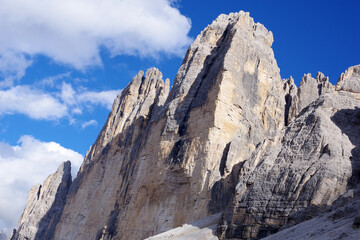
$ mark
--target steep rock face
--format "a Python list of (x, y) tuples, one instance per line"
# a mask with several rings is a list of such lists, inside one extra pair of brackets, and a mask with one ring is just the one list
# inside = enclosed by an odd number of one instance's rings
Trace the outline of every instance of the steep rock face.
[[(318, 211), (323, 210), (348, 191), (356, 187), (360, 180), (359, 175), (360, 167), (359, 163), (360, 155), (359, 148), (360, 140), (357, 136), (360, 132), (360, 102), (358, 94), (353, 91), (345, 91), (328, 92), (322, 95), (308, 106), (285, 128), (283, 137), (276, 139), (269, 148), (263, 144), (259, 146), (252, 156), (248, 159), (241, 168), (232, 207), (225, 215), (223, 224), (219, 228), (220, 236), (227, 238), (239, 238), (243, 239), (264, 237), (277, 231), (282, 226), (301, 222), (316, 215)], [(351, 75), (348, 79), (360, 81), (357, 76)]]
[(58, 227), (55, 239), (91, 239), (95, 237), (100, 238), (103, 233), (113, 235), (118, 221), (119, 209), (127, 205), (131, 198), (127, 195), (135, 170), (137, 153), (142, 145), (142, 139), (146, 133), (147, 126), (155, 108), (162, 106), (169, 92), (169, 80), (163, 81), (161, 73), (157, 69), (153, 68), (147, 71), (145, 75), (141, 70), (115, 100), (110, 115), (98, 138), (87, 154), (76, 179), (72, 185), (62, 218), (62, 224)]
[(47, 239), (51, 239), (53, 235), (56, 226), (60, 219), (60, 218), (72, 180), (71, 175), (71, 165), (70, 160), (61, 164), (55, 173), (49, 176), (42, 185), (40, 184), (33, 186), (29, 193), (27, 203), (23, 214), (18, 224), (17, 230), (14, 230), (13, 234), (10, 239), (13, 240)]
[(285, 111), (284, 122), (286, 127), (293, 119), (294, 119), (298, 112), (296, 107), (295, 107), (297, 103), (297, 91), (298, 91), (297, 87), (294, 82), (294, 80), (291, 76), (290, 78), (284, 81), (283, 83), (283, 87), (285, 94)]
[[(273, 39), (272, 33), (267, 31), (263, 25), (253, 22), (248, 13), (241, 12), (228, 15), (221, 15), (199, 35), (189, 49), (176, 77), (173, 88), (164, 104), (167, 88), (161, 83), (149, 86), (150, 91), (156, 93), (146, 106), (143, 114), (126, 114), (115, 109), (127, 109), (142, 108), (140, 102), (126, 100), (131, 99), (134, 93), (128, 90), (137, 81), (137, 76), (116, 101), (109, 118), (97, 141), (90, 151), (80, 173), (74, 183), (62, 217), (62, 224), (57, 227), (56, 239), (87, 239), (96, 236), (97, 239), (119, 238), (126, 239), (140, 239), (221, 211), (228, 198), (223, 201), (215, 200), (209, 204), (209, 200), (219, 186), (217, 182), (229, 175), (233, 167), (251, 155), (256, 146), (265, 139), (273, 139), (284, 124), (284, 94), (278, 68), (271, 47)], [(147, 89), (149, 81), (143, 80), (135, 89)], [(129, 127), (124, 127), (128, 121)]]
[(162, 80), (162, 74), (157, 68), (152, 68), (147, 71), (145, 76), (143, 71), (140, 71), (132, 80), (128, 87), (121, 92), (120, 92), (114, 101), (112, 109), (109, 116), (94, 145), (90, 149), (87, 154), (84, 161), (83, 166), (89, 163), (92, 159), (96, 159), (111, 140), (120, 133), (123, 132), (133, 124), (135, 120), (143, 117), (147, 117), (157, 102), (161, 105), (164, 103), (169, 93), (170, 87), (170, 83), (169, 79), (165, 79), (165, 84)]

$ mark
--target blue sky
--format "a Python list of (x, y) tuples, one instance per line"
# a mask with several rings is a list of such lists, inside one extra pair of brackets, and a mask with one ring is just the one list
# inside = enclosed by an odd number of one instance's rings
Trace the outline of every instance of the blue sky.
[(240, 0), (234, 1), (199, 1), (135, 0), (131, 1), (105, 0), (54, 0), (50, 5), (48, 1), (32, 0), (0, 0), (0, 70), (0, 179), (0, 196), (8, 196), (0, 201), (0, 228), (14, 228), (24, 206), (29, 186), (42, 181), (64, 160), (71, 159), (76, 169), (90, 146), (95, 140), (107, 118), (113, 99), (120, 90), (124, 88), (138, 71), (156, 67), (162, 72), (164, 77), (173, 81), (187, 47), (196, 36), (221, 13), (248, 11), (255, 21), (261, 23), (275, 35), (273, 47), (282, 78), (293, 76), (297, 85), (305, 72), (314, 75), (319, 71), (330, 77), (332, 84), (348, 66), (360, 64), (360, 14), (360, 0), (279, 1)]

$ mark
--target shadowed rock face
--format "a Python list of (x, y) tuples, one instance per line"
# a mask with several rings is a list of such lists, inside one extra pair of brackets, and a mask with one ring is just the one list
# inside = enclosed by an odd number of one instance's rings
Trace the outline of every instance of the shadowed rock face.
[[(282, 227), (301, 222), (317, 215), (357, 185), (359, 181), (358, 144), (358, 109), (360, 102), (357, 89), (359, 66), (352, 67), (341, 77), (335, 89), (320, 72), (315, 79), (309, 75), (305, 75), (298, 89), (292, 79), (282, 81), (271, 46), (273, 41), (272, 33), (259, 23), (255, 23), (248, 13), (240, 12), (220, 16), (204, 29), (189, 48), (170, 91), (169, 80), (163, 80), (160, 71), (154, 68), (139, 72), (115, 100), (107, 121), (94, 144), (89, 150), (77, 176), (71, 186), (59, 220), (51, 224), (51, 230), (44, 232), (35, 230), (33, 234), (45, 234), (50, 239), (142, 239), (191, 222), (203, 223), (212, 218), (210, 226), (204, 225), (199, 234), (214, 234), (213, 216), (221, 216), (217, 229), (217, 238), (257, 239), (276, 232)], [(174, 231), (191, 231), (196, 230), (197, 224)]]
[(14, 230), (13, 235), (9, 238), (12, 240), (48, 239), (52, 239), (56, 225), (58, 223), (66, 201), (67, 194), (71, 184), (71, 165), (70, 160), (61, 164), (55, 173), (49, 176), (42, 185), (40, 184), (33, 186), (29, 193), (27, 203), (23, 214), (18, 224), (17, 230)]

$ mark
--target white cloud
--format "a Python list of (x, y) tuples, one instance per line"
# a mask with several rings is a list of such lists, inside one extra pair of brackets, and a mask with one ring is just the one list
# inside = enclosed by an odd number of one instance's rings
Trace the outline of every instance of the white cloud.
[[(23, 85), (18, 85), (5, 90), (0, 90), (0, 115), (15, 114), (23, 114), (33, 119), (40, 120), (58, 120), (66, 117), (73, 121), (74, 115), (81, 115), (84, 108), (91, 109), (96, 105), (107, 108), (109, 110), (111, 110), (113, 102), (117, 95), (122, 90), (110, 90), (97, 92), (95, 91), (89, 91), (81, 87), (75, 90), (70, 83), (62, 82), (60, 91), (50, 91), (46, 92), (33, 86)], [(47, 78), (45, 82), (40, 81), (40, 85), (52, 85), (58, 78)]]
[(96, 126), (97, 125), (97, 121), (95, 120), (92, 120), (82, 123), (82, 128), (85, 128), (89, 126)]
[(38, 119), (55, 120), (63, 117), (67, 115), (67, 107), (54, 97), (49, 94), (43, 92), (25, 85), (19, 85), (6, 90), (0, 90), (0, 115), (11, 114), (17, 113), (24, 114), (34, 119)]
[(53, 76), (49, 76), (37, 82), (36, 81), (36, 85), (44, 87), (48, 86), (49, 87), (55, 87), (57, 81), (67, 78), (70, 78), (71, 74), (71, 72), (68, 72), (60, 74)]
[[(43, 54), (58, 62), (68, 64), (78, 69), (84, 69), (88, 66), (103, 64), (99, 53), (100, 46), (107, 48), (112, 55), (129, 54), (157, 57), (159, 53), (181, 55), (192, 40), (187, 36), (191, 26), (190, 20), (181, 14), (176, 8), (172, 7), (170, 0), (40, 0), (2, 0), (0, 11), (0, 57), (7, 58), (6, 54), (11, 51), (19, 58), (24, 58), (20, 64), (10, 71), (18, 70), (20, 77), (30, 62), (24, 62), (25, 56), (33, 56), (37, 54)], [(0, 67), (0, 71), (7, 73), (8, 69)]]
[(105, 107), (109, 110), (111, 110), (113, 102), (116, 97), (122, 90), (110, 90), (97, 92), (95, 91), (89, 91), (80, 87), (78, 91), (74, 90), (71, 84), (63, 82), (62, 84), (60, 96), (63, 102), (70, 106), (74, 106), (72, 112), (77, 113), (81, 113), (81, 106), (86, 106), (90, 107), (90, 105), (99, 105)]
[(98, 104), (99, 104), (105, 107), (109, 110), (111, 110), (113, 102), (116, 97), (121, 91), (122, 90), (109, 90), (107, 91), (99, 91), (101, 92), (88, 91), (80, 93), (78, 97), (79, 102), (85, 103)]
[(76, 104), (76, 93), (74, 89), (72, 88), (71, 84), (70, 84), (63, 82), (61, 92), (61, 97), (62, 101), (68, 105), (72, 105)]
[[(2, 88), (12, 86), (14, 81), (17, 80), (21, 79), (25, 74), (25, 69), (32, 64), (32, 61), (25, 57), (24, 54), (19, 53), (7, 50), (2, 50), (4, 51), (0, 51), (0, 79), (4, 79), (0, 82), (0, 88)], [(1, 29), (0, 32), (1, 34)]]
[(0, 142), (0, 174), (1, 178), (0, 185), (0, 229), (5, 228), (10, 229), (16, 227), (18, 221), (25, 206), (28, 192), (33, 185), (44, 181), (48, 175), (54, 173), (60, 164), (64, 161), (70, 160), (72, 163), (72, 175), (74, 177), (84, 157), (73, 150), (67, 149), (54, 142), (42, 142), (31, 136), (22, 136), (19, 141), (19, 145), (13, 146), (6, 143)]

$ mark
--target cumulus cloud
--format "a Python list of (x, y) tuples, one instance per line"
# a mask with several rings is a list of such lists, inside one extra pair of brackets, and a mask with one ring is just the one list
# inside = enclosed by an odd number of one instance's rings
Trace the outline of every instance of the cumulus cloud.
[(54, 97), (49, 94), (25, 85), (19, 85), (6, 90), (0, 90), (0, 115), (19, 113), (24, 114), (31, 118), (36, 119), (40, 119), (53, 120), (58, 119), (64, 117), (67, 113), (67, 107)]
[[(0, 11), (0, 58), (6, 58), (10, 51), (12, 55), (4, 66), (0, 66), (0, 72), (8, 74), (7, 65), (12, 66), (14, 71), (19, 71), (15, 75), (19, 78), (30, 63), (28, 58), (37, 54), (43, 54), (58, 62), (70, 65), (82, 70), (89, 66), (102, 64), (99, 52), (101, 47), (105, 47), (113, 56), (123, 54), (157, 57), (160, 53), (181, 55), (192, 40), (187, 36), (191, 26), (190, 20), (181, 14), (172, 4), (172, 0), (36, 0), (2, 0)], [(22, 60), (16, 62), (12, 61), (15, 57)]]
[(24, 56), (24, 54), (19, 53), (7, 50), (2, 50), (4, 51), (0, 51), (0, 79), (2, 79), (0, 82), (0, 88), (8, 87), (13, 85), (14, 81), (21, 79), (25, 74), (25, 69), (32, 64), (32, 61)]
[[(117, 95), (122, 90), (93, 91), (89, 91), (81, 87), (77, 90), (74, 89), (70, 83), (62, 82), (60, 92), (45, 91), (40, 88), (35, 88), (34, 86), (22, 85), (18, 85), (4, 90), (0, 90), (0, 115), (15, 114), (23, 114), (33, 119), (40, 120), (58, 120), (62, 118), (73, 118), (73, 116), (82, 114), (84, 108), (91, 108), (95, 105), (101, 106), (111, 110), (113, 102)], [(52, 85), (55, 78), (47, 78), (44, 84)]]
[(103, 91), (97, 92), (91, 91), (87, 91), (79, 94), (78, 99), (79, 102), (97, 104), (99, 104), (105, 107), (109, 110), (111, 110), (113, 102), (116, 97), (121, 91), (122, 90), (109, 90), (107, 91)]
[(25, 206), (28, 192), (33, 185), (44, 181), (48, 175), (54, 173), (60, 164), (64, 161), (70, 160), (72, 163), (72, 175), (75, 176), (83, 159), (83, 156), (72, 150), (64, 148), (60, 144), (53, 142), (43, 142), (38, 140), (31, 136), (22, 136), (18, 142), (18, 145), (13, 146), (0, 141), (0, 174), (1, 178), (0, 185), (0, 229), (5, 228), (10, 229), (16, 227), (18, 221)]
[(90, 105), (99, 105), (108, 109), (111, 110), (112, 106), (114, 100), (121, 90), (110, 90), (97, 92), (95, 91), (90, 91), (81, 89), (76, 91), (70, 83), (62, 83), (61, 91), (60, 95), (62, 100), (67, 106), (73, 107), (73, 112), (80, 113), (82, 106), (86, 106), (91, 107)]

